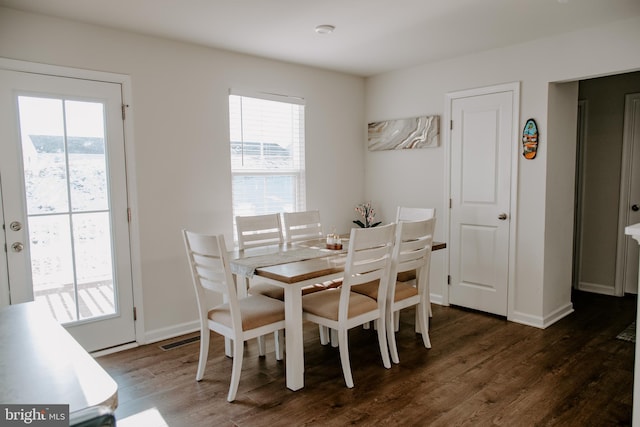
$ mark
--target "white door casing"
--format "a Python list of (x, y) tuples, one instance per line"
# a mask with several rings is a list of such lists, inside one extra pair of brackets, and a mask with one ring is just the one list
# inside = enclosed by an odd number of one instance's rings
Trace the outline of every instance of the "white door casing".
[[(122, 102), (122, 88), (120, 84), (23, 72), (0, 70), (0, 124), (3, 159), (0, 163), (2, 175), (2, 206), (6, 222), (7, 260), (8, 271), (0, 280), (3, 294), (8, 295), (12, 304), (32, 300), (34, 295), (31, 280), (30, 243), (28, 225), (29, 221), (26, 217), (25, 196), (20, 138), (20, 120), (18, 110), (18, 96), (36, 99), (69, 99), (104, 104), (104, 113), (108, 143), (107, 161), (109, 170), (108, 183), (110, 190), (109, 202), (112, 213), (110, 222), (113, 238), (113, 269), (115, 276), (116, 313), (99, 320), (87, 320), (69, 323), (65, 325), (72, 334), (87, 350), (92, 351), (135, 341), (131, 260), (127, 219), (127, 189), (124, 154), (124, 135), (121, 110)], [(8, 223), (16, 221), (24, 225), (20, 230), (12, 230)], [(20, 251), (11, 250), (13, 243), (22, 243), (24, 249)]]
[(519, 84), (516, 83), (449, 94), (447, 111), (451, 121), (448, 139), (450, 146), (450, 235), (449, 244), (450, 270), (449, 303), (505, 316), (509, 313), (509, 289), (513, 281), (515, 222), (515, 198), (517, 158), (520, 146), (517, 136), (519, 93)]
[(616, 265), (615, 295), (622, 296), (626, 293), (638, 294), (639, 246), (631, 237), (625, 234), (625, 228), (630, 225), (640, 223), (640, 93), (625, 95), (623, 143), (623, 148), (621, 170), (620, 195)]

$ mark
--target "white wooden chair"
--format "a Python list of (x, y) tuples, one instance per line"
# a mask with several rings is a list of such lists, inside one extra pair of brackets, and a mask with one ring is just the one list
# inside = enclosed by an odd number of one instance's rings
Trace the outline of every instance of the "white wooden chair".
[[(316, 211), (307, 211), (305, 212), (283, 212), (282, 219), (278, 221), (281, 226), (281, 234), (285, 239), (286, 243), (299, 242), (299, 241), (322, 238), (322, 225), (320, 222), (320, 212)], [(251, 283), (247, 283), (250, 294), (259, 294), (284, 301), (284, 289), (279, 286), (273, 285), (269, 283)], [(302, 289), (303, 295), (313, 292), (320, 291), (325, 289), (324, 285), (320, 284), (307, 286)], [(251, 222), (245, 217), (243, 223), (246, 232), (245, 235), (249, 235), (248, 231), (252, 228), (255, 229), (259, 223)], [(274, 219), (270, 219), (271, 226), (275, 225)], [(237, 235), (240, 236), (240, 230)]]
[(283, 243), (283, 237), (280, 214), (270, 214), (250, 216), (236, 216), (237, 245), (239, 249), (243, 249), (260, 246)]
[(387, 296), (386, 328), (391, 357), (393, 363), (399, 363), (398, 353), (395, 336), (395, 327), (400, 310), (412, 306), (416, 306), (416, 314), (415, 333), (421, 333), (425, 348), (432, 348), (428, 332), (429, 324), (429, 275), (435, 218), (422, 221), (402, 221), (397, 224), (396, 237), (393, 253), (390, 277), (392, 278), (408, 271), (415, 271), (416, 277), (412, 282), (390, 280)]
[(399, 206), (397, 209), (396, 222), (403, 221), (416, 221), (429, 219), (434, 218), (436, 213), (434, 208), (419, 208), (407, 207)]
[[(435, 218), (436, 214), (435, 208), (419, 208), (398, 206), (397, 210), (396, 223), (403, 221), (417, 221)], [(414, 271), (401, 272), (398, 280), (402, 282), (409, 282), (415, 279), (416, 276)], [(432, 311), (430, 302), (430, 298), (429, 296), (428, 310), (429, 316), (432, 317)], [(397, 332), (399, 326), (397, 322), (398, 316), (396, 316), (396, 324), (395, 329)], [(430, 290), (427, 283), (427, 288), (428, 296), (430, 295)], [(416, 316), (416, 323), (418, 320)]]
[[(237, 243), (238, 249), (242, 249), (272, 245), (276, 245), (284, 243), (281, 219), (279, 213), (270, 214), (251, 216), (236, 216)], [(249, 290), (248, 292), (252, 294), (262, 294), (274, 298), (278, 295), (284, 295), (284, 291), (280, 288), (274, 285), (246, 278), (243, 291)], [(283, 297), (277, 299), (283, 300)]]
[(320, 219), (320, 213), (316, 210), (311, 211), (295, 212), (286, 212), (282, 213), (282, 218), (283, 230), (285, 237), (285, 242), (289, 243), (307, 240), (318, 239), (322, 239), (324, 235), (323, 234), (322, 225)]
[[(209, 236), (183, 230), (183, 235), (193, 279), (199, 313), (201, 330), (200, 351), (196, 380), (200, 381), (204, 375), (209, 350), (210, 330), (233, 340), (233, 361), (230, 386), (227, 399), (230, 403), (235, 399), (241, 374), (245, 341), (273, 332), (276, 340), (276, 359), (283, 360), (282, 347), (279, 343), (285, 325), (284, 316), (284, 303), (261, 295), (238, 298), (235, 283), (231, 272), (223, 235)], [(206, 306), (206, 295), (209, 291), (222, 294), (224, 303), (213, 307)], [(261, 348), (260, 355), (265, 355)]]
[(385, 299), (376, 300), (351, 291), (354, 286), (372, 283), (381, 294), (386, 294), (388, 284), (395, 229), (395, 224), (372, 228), (352, 229), (350, 237), (343, 282), (341, 287), (302, 296), (303, 318), (318, 324), (337, 331), (339, 352), (346, 385), (350, 388), (354, 387), (350, 364), (348, 346), (348, 330), (371, 321), (378, 320), (379, 327), (377, 333), (384, 368), (390, 368), (390, 363), (385, 330)]

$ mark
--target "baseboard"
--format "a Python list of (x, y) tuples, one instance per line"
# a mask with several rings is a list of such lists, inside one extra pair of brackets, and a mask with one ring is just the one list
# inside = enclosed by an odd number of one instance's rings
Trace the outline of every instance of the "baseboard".
[(446, 305), (443, 303), (443, 299), (444, 300), (442, 295), (431, 294), (429, 295), (430, 299), (430, 302), (435, 304), (442, 305)]
[(545, 329), (573, 312), (573, 306), (571, 302), (563, 306), (543, 317), (541, 316), (536, 316), (516, 311), (512, 315), (508, 317), (508, 320), (514, 322), (542, 329)]
[(200, 321), (193, 321), (164, 328), (157, 329), (145, 332), (145, 344), (150, 344), (156, 342), (161, 341), (194, 332), (200, 330)]
[(600, 294), (607, 295), (615, 296), (615, 288), (611, 286), (604, 285), (595, 283), (583, 282), (579, 282), (578, 286), (578, 290)]

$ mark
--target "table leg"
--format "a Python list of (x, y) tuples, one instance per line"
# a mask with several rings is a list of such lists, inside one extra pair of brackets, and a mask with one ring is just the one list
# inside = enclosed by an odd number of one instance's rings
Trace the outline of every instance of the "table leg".
[(285, 289), (285, 317), (286, 369), (286, 379), (287, 387), (294, 391), (298, 390), (304, 387), (304, 353), (303, 332), (302, 309), (302, 293), (301, 289), (295, 286), (287, 286)]

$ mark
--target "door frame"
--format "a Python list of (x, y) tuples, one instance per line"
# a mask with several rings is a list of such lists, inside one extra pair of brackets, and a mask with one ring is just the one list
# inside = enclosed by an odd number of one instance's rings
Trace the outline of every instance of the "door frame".
[[(520, 134), (520, 119), (519, 115), (520, 99), (520, 81), (445, 93), (445, 101), (443, 135), (445, 154), (445, 197), (443, 205), (449, 209), (447, 215), (443, 215), (447, 241), (451, 239), (450, 219), (451, 197), (451, 125), (452, 117), (451, 112), (453, 101), (457, 99), (486, 95), (503, 92), (512, 92), (513, 96), (512, 112), (513, 122), (513, 140), (515, 145), (512, 152), (511, 165), (509, 240), (508, 276), (507, 297), (507, 319), (511, 320), (513, 316), (515, 297), (515, 281), (516, 249), (518, 173), (519, 155), (521, 151)], [(449, 305), (449, 282), (443, 288), (443, 299), (444, 305)], [(447, 250), (445, 262), (448, 274), (450, 273), (450, 256)]]
[[(131, 267), (134, 307), (136, 311), (136, 317), (134, 324), (137, 344), (145, 344), (145, 337), (142, 284), (139, 229), (139, 221), (137, 215), (137, 187), (136, 183), (133, 122), (131, 77), (127, 75), (59, 66), (16, 60), (0, 57), (0, 69), (37, 74), (97, 81), (120, 84), (122, 89), (123, 114), (126, 114), (126, 118), (123, 122), (125, 153), (125, 167), (127, 191), (127, 202), (130, 214), (129, 227), (129, 238), (131, 262)], [(134, 345), (131, 344), (99, 352), (101, 355), (120, 350)]]
[(623, 133), (622, 156), (621, 168), (618, 228), (618, 236), (616, 256), (616, 267), (614, 287), (614, 296), (624, 296), (626, 291), (624, 286), (625, 282), (627, 260), (628, 256), (627, 249), (628, 244), (635, 244), (635, 242), (631, 242), (631, 237), (625, 234), (625, 229), (628, 224), (629, 216), (629, 209), (631, 186), (632, 167), (633, 163), (632, 153), (635, 148), (631, 141), (634, 126), (640, 126), (640, 123), (634, 123), (633, 118), (631, 103), (636, 100), (640, 101), (640, 93), (625, 94)]

